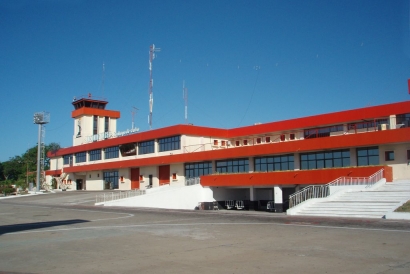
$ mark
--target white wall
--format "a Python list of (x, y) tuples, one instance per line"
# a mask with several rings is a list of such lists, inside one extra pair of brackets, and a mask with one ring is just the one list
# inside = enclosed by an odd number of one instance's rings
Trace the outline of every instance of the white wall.
[(177, 209), (186, 209), (193, 210), (197, 206), (199, 202), (213, 202), (212, 191), (210, 188), (205, 188), (200, 185), (194, 185), (192, 186), (176, 187), (166, 186), (147, 194), (131, 198), (118, 200), (105, 203), (105, 206), (114, 206), (137, 207), (150, 207), (154, 208)]
[[(380, 164), (388, 165), (393, 168), (393, 180), (402, 179), (406, 179), (410, 178), (410, 167), (409, 162), (407, 159), (407, 150), (410, 150), (410, 144), (399, 144), (397, 145), (391, 145), (379, 146), (379, 156)], [(394, 151), (394, 161), (385, 161), (385, 151)]]
[[(120, 169), (118, 170), (119, 182), (119, 189), (122, 190), (130, 190), (131, 188), (130, 171), (130, 169), (128, 168), (124, 169)], [(123, 176), (123, 180), (121, 183), (121, 176)]]

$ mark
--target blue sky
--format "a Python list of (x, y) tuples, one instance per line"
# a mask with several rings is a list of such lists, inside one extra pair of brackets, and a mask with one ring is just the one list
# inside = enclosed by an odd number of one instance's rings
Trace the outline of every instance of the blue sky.
[[(407, 80), (410, 76), (410, 48), (409, 1), (347, 0), (303, 1), (284, 0), (250, 1), (218, 0), (164, 1), (56, 0), (0, 0), (0, 90), (3, 98), (0, 102), (2, 118), (1, 122), (0, 162), (20, 154), (37, 143), (37, 125), (33, 124), (33, 113), (41, 111), (50, 112), (50, 122), (46, 127), (46, 143), (57, 142), (63, 147), (71, 146), (74, 128), (71, 116), (73, 98), (90, 93), (95, 97), (105, 97), (109, 102), (106, 108), (122, 111), (117, 127), (118, 131), (132, 128), (132, 106), (139, 109), (135, 117), (135, 124), (142, 131), (148, 130), (149, 45), (153, 44), (161, 49), (153, 63), (154, 103), (152, 128), (156, 128), (185, 123), (182, 90), (183, 79), (188, 90), (188, 121), (196, 125), (224, 128), (230, 128), (368, 106), (408, 100)], [(102, 69), (105, 63), (104, 84)]]

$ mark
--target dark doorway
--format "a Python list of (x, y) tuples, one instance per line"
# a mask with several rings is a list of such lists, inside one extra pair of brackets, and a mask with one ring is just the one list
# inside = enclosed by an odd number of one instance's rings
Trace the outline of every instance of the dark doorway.
[(76, 189), (79, 190), (83, 190), (83, 180), (81, 179), (77, 179), (76, 182)]

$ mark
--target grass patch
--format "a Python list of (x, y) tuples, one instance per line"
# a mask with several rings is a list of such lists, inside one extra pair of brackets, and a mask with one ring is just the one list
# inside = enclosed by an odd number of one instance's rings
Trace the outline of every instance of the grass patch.
[(395, 212), (410, 212), (410, 201), (407, 201), (407, 202), (395, 210)]

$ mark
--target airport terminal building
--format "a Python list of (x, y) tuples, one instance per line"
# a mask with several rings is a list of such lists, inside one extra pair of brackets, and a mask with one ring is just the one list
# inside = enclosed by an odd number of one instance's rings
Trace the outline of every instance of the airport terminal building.
[(117, 132), (117, 121), (120, 117), (120, 112), (106, 109), (108, 102), (104, 100), (98, 100), (90, 96), (72, 101), (74, 109), (71, 114), (74, 120), (73, 135), (73, 145), (48, 154), (50, 161), (50, 170), (46, 172), (46, 181), (50, 182), (55, 178), (61, 178), (66, 190), (98, 190), (113, 189), (124, 190), (157, 188), (164, 185), (181, 186), (198, 183), (203, 187), (211, 190), (214, 200), (274, 200), (278, 212), (286, 208), (287, 196), (308, 185), (329, 183), (340, 176), (367, 177), (382, 169), (387, 182), (399, 179), (410, 178), (410, 101), (387, 104), (299, 118), (228, 129), (205, 127), (188, 124), (182, 124), (140, 132), (135, 129)]

